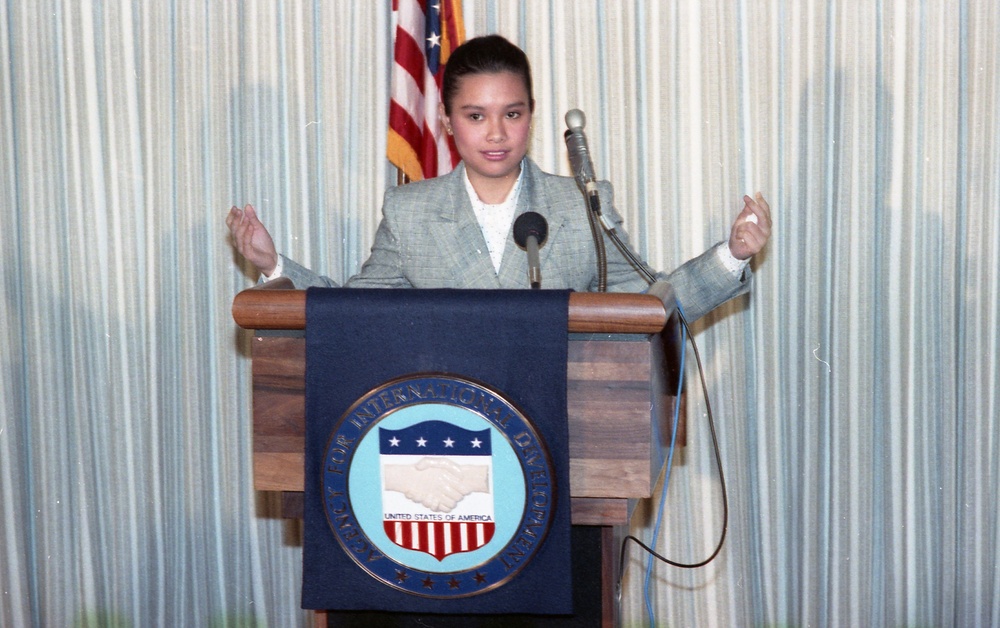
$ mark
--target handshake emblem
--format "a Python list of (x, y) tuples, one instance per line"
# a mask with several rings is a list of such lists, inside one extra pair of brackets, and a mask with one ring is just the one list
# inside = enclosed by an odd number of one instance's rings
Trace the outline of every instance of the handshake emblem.
[(474, 492), (489, 493), (489, 466), (478, 464), (458, 464), (445, 456), (426, 456), (411, 464), (383, 464), (384, 489), (401, 493), (408, 499), (438, 513), (451, 513), (462, 499)]

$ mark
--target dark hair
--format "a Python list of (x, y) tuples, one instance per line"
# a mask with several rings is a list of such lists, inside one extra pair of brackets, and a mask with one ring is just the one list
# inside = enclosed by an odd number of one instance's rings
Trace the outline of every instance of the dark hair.
[(521, 77), (524, 82), (528, 95), (530, 107), (533, 111), (534, 104), (530, 66), (526, 55), (520, 48), (501, 36), (495, 34), (473, 38), (458, 46), (451, 54), (447, 61), (443, 77), (442, 98), (446, 114), (451, 115), (451, 104), (458, 90), (460, 79), (468, 75), (509, 72)]

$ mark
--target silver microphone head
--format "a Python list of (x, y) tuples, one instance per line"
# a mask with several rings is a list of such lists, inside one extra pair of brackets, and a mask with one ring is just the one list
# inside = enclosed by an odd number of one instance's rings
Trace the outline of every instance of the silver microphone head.
[(590, 157), (587, 142), (583, 128), (586, 122), (583, 112), (578, 109), (572, 109), (567, 112), (565, 117), (568, 128), (564, 135), (567, 146), (571, 167), (578, 184), (584, 192), (596, 194), (596, 187), (593, 187), (593, 183), (596, 179), (594, 167)]
[(570, 109), (565, 116), (565, 120), (568, 128), (572, 130), (581, 129), (585, 128), (586, 121), (584, 113), (578, 109)]

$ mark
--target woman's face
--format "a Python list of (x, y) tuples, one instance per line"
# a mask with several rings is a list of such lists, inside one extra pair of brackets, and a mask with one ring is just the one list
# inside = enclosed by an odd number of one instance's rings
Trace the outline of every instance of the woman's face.
[(531, 123), (531, 105), (525, 84), (519, 75), (508, 72), (465, 75), (458, 82), (458, 88), (451, 102), (451, 115), (446, 115), (442, 104), (440, 114), (445, 126), (453, 135), (458, 152), (465, 164), (470, 181), (485, 202), (499, 202), (495, 199), (485, 197), (502, 190), (504, 196), (518, 175), (521, 161), (526, 153)]

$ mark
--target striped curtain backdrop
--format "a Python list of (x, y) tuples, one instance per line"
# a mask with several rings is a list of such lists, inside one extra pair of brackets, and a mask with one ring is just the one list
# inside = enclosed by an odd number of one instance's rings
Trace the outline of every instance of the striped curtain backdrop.
[[(697, 571), (653, 564), (630, 548), (620, 614), (622, 625), (723, 626), (1000, 626), (998, 494), (1000, 446), (1000, 8), (994, 0), (632, 0), (465, 0), (466, 37), (498, 31), (523, 47), (533, 63), (537, 103), (530, 154), (544, 169), (568, 174), (562, 117), (571, 107), (584, 110), (597, 174), (610, 180), (636, 246), (656, 267), (671, 268), (725, 237), (743, 194), (761, 189), (772, 205), (775, 234), (756, 266), (753, 294), (723, 307), (695, 326), (728, 485), (729, 535), (718, 559)], [(396, 177), (385, 156), (393, 27), (389, 2), (161, 0), (9, 0), (0, 14), (0, 626), (305, 625), (311, 620), (298, 606), (301, 561), (299, 527), (278, 517), (273, 496), (251, 490), (248, 336), (229, 317), (232, 296), (257, 279), (229, 246), (223, 217), (232, 204), (254, 203), (283, 252), (340, 280), (357, 270), (371, 243), (384, 190)], [(689, 353), (688, 446), (676, 456), (665, 499), (637, 508), (631, 531), (648, 542), (662, 506), (659, 552), (688, 563), (709, 555), (721, 531), (722, 501), (703, 400)]]

